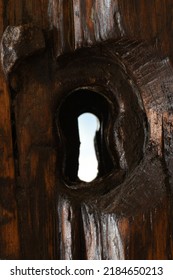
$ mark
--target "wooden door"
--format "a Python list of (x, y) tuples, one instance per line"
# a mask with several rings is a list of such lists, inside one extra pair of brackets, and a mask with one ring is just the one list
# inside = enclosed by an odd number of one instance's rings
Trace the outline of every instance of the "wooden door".
[[(0, 76), (0, 259), (172, 259), (173, 248), (172, 239), (173, 136), (172, 132), (173, 114), (172, 103), (173, 78), (172, 61), (172, 1), (136, 0), (132, 1), (106, 0), (40, 0), (36, 1), (16, 0), (0, 0), (1, 65)], [(89, 184), (78, 179), (79, 139), (77, 119), (84, 112), (94, 113), (100, 121), (100, 129), (95, 136), (95, 140), (98, 162), (98, 177)]]

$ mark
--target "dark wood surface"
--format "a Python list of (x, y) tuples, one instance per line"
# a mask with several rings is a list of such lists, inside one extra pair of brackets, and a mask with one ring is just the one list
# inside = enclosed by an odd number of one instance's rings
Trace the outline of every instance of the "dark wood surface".
[[(23, 56), (16, 46), (17, 57), (14, 67), (4, 73), (5, 68), (0, 68), (0, 259), (172, 259), (173, 249), (172, 201), (173, 173), (173, 73), (171, 65), (173, 57), (172, 25), (173, 5), (172, 0), (128, 0), (72, 0), (39, 0), (35, 1), (19, 0), (0, 0), (0, 38), (8, 25), (17, 26), (27, 24), (33, 24), (43, 33), (45, 45), (40, 52), (30, 52), (30, 58), (27, 52)], [(67, 187), (62, 178), (61, 166), (63, 155), (63, 151), (56, 124), (56, 111), (66, 93), (84, 85), (91, 87), (102, 86), (109, 81), (108, 89), (113, 85), (113, 95), (117, 88), (114, 79), (118, 84), (127, 113), (126, 121), (122, 126), (125, 136), (123, 144), (126, 154), (130, 153), (127, 163), (128, 174), (121, 173), (117, 175), (114, 171), (108, 176), (90, 184), (86, 188), (81, 184), (79, 189), (74, 186)], [(140, 94), (143, 103), (142, 110), (149, 125), (145, 132), (148, 137), (147, 144), (138, 164), (138, 157), (133, 149), (133, 142), (140, 146), (143, 140), (138, 143), (133, 133), (135, 128), (133, 118), (138, 113), (135, 99), (129, 97), (128, 92)], [(95, 47), (74, 52), (77, 48), (97, 45)], [(118, 64), (117, 73), (115, 75), (114, 64)], [(26, 45), (28, 38), (26, 34)]]

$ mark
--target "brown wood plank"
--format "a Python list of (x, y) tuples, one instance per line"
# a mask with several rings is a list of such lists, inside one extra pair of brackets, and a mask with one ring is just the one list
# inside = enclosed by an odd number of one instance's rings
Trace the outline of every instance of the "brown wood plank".
[(1, 71), (0, 82), (0, 258), (9, 258), (14, 259), (19, 258), (19, 245), (18, 222), (15, 195), (15, 187), (16, 183), (15, 178), (14, 164), (13, 151), (12, 141), (11, 120), (10, 108), (9, 91)]
[(164, 1), (157, 0), (153, 0), (149, 1), (145, 0), (131, 0), (129, 1), (123, 0), (119, 1), (119, 5), (120, 13), (123, 19), (124, 28), (127, 35), (137, 39), (148, 40), (152, 42), (154, 46), (160, 50), (166, 55), (170, 56), (171, 60), (173, 59), (172, 46), (173, 43), (171, 39), (172, 35), (172, 24), (173, 8), (173, 4), (171, 0), (162, 0)]
[[(172, 151), (173, 147), (172, 134), (172, 79), (173, 73), (170, 62), (165, 59), (160, 59), (159, 53), (154, 55), (149, 45), (144, 47), (135, 41), (119, 41), (116, 48), (112, 51), (112, 46), (106, 47), (106, 51), (116, 59), (118, 53), (123, 64), (132, 78), (131, 82), (138, 88), (142, 97), (150, 127), (151, 146), (146, 155), (143, 166), (138, 168), (135, 174), (121, 186), (121, 191), (114, 190), (107, 194), (99, 196), (90, 194), (82, 195), (67, 189), (59, 176), (60, 146), (57, 142), (55, 123), (56, 106), (58, 98), (55, 94), (63, 95), (63, 90), (70, 89), (66, 85), (74, 75), (67, 69), (65, 58), (58, 64), (59, 70), (57, 79), (56, 64), (53, 58), (81, 47), (94, 45), (109, 39), (115, 39), (125, 36), (149, 41), (153, 45), (165, 56), (169, 55), (173, 59), (172, 21), (173, 11), (173, 5), (172, 0), (128, 0), (64, 0), (8, 0), (0, 0), (0, 37), (7, 26), (32, 23), (42, 29), (45, 36), (47, 51), (27, 60), (14, 73), (11, 92), (1, 70), (0, 73), (0, 258), (69, 259), (79, 258), (96, 259), (119, 259), (123, 258), (132, 259), (171, 259), (173, 250), (172, 233), (172, 194), (173, 174)], [(94, 82), (93, 75), (86, 80), (90, 85)], [(99, 69), (97, 73), (102, 73), (107, 80), (109, 76)], [(80, 241), (80, 252), (78, 252), (78, 237)], [(103, 55), (100, 48), (95, 51)], [(77, 72), (80, 76), (81, 69)], [(61, 73), (63, 62), (64, 68)]]

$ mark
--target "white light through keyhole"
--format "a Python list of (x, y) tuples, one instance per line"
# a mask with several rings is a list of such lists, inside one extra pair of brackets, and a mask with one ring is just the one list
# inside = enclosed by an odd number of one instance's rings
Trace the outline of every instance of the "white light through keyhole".
[(98, 118), (94, 115), (90, 113), (84, 113), (78, 117), (78, 124), (80, 141), (79, 162), (78, 176), (80, 180), (87, 182), (90, 182), (96, 178), (98, 173), (98, 161), (97, 161), (95, 149), (94, 144), (94, 138), (96, 134), (100, 127), (100, 123)]

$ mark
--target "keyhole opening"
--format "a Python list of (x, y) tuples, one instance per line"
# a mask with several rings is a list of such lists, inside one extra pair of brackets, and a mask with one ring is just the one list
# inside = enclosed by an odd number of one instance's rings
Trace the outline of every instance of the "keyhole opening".
[(100, 122), (99, 120), (94, 114), (90, 113), (82, 113), (78, 118), (78, 126), (80, 143), (79, 154), (79, 164), (78, 175), (79, 179), (85, 182), (90, 182), (94, 180), (97, 177), (98, 173), (98, 160), (96, 155), (95, 142), (96, 134), (99, 130), (100, 126)]
[[(104, 95), (87, 88), (81, 88), (73, 91), (67, 95), (60, 105), (57, 112), (57, 126), (59, 133), (61, 146), (60, 150), (62, 154), (61, 161), (61, 175), (67, 185), (76, 185), (82, 182), (87, 183), (99, 178), (109, 173), (115, 168), (119, 168), (119, 161), (116, 153), (110, 153), (109, 146), (109, 141), (111, 138), (113, 129), (109, 129), (109, 125), (112, 113), (112, 103), (107, 100)], [(85, 145), (90, 143), (90, 149)], [(117, 108), (117, 115), (118, 113), (118, 106)]]

